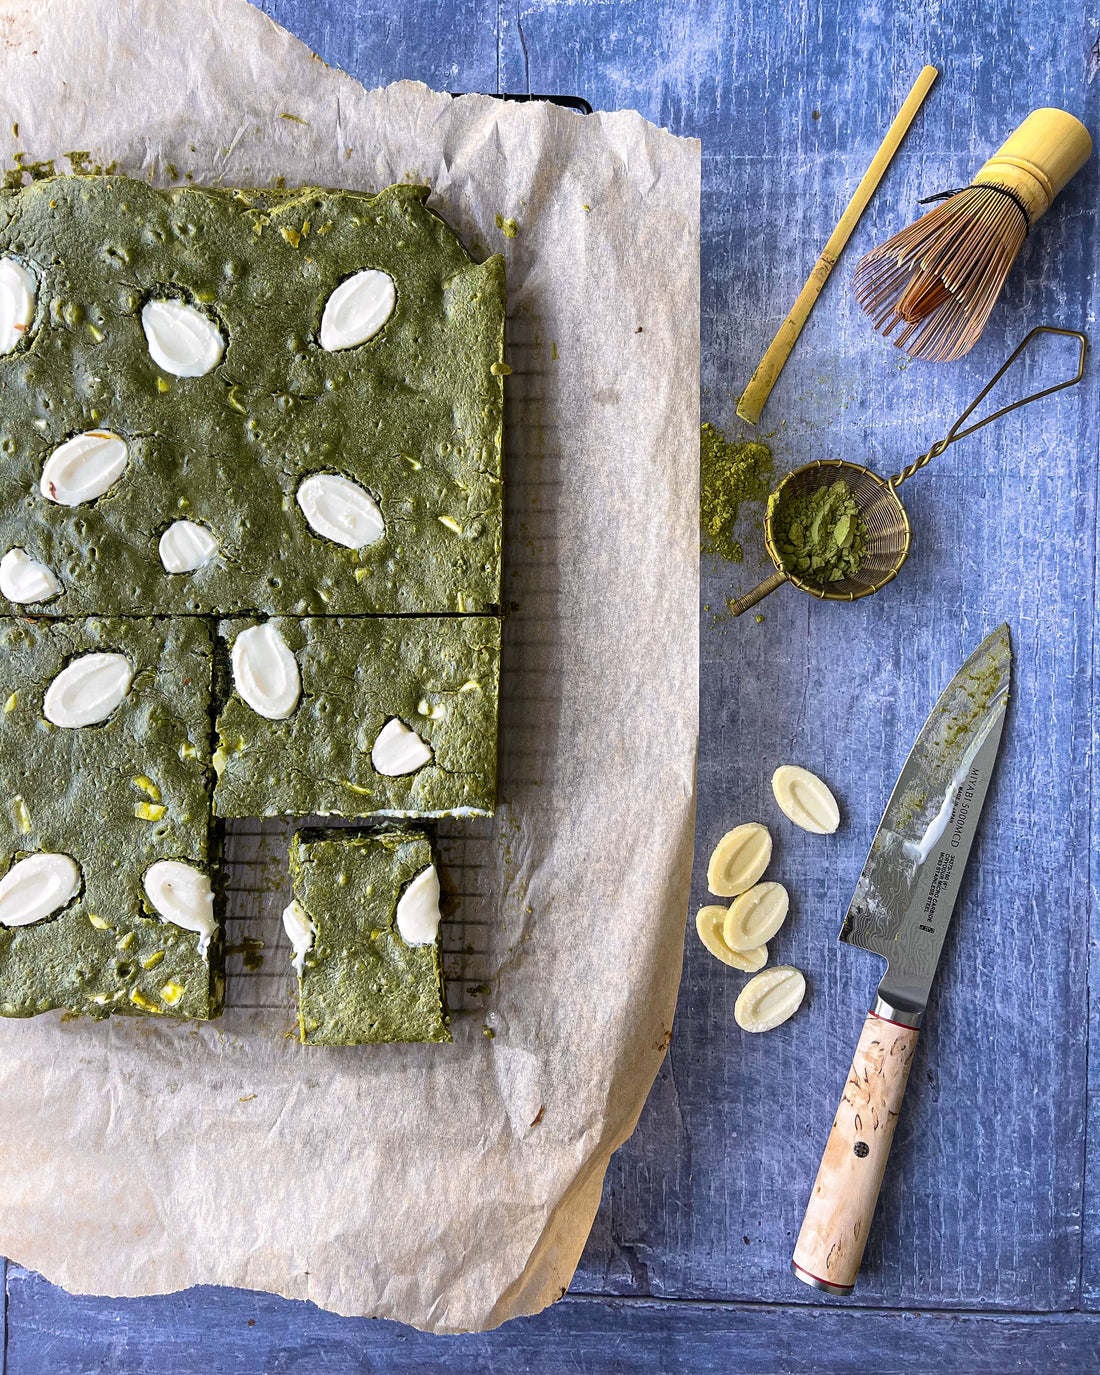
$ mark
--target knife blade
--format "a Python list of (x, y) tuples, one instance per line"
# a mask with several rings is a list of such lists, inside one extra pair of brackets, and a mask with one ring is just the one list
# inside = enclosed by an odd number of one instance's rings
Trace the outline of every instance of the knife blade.
[(911, 750), (888, 802), (838, 939), (886, 958), (887, 967), (866, 1020), (811, 1195), (792, 1261), (793, 1273), (807, 1284), (839, 1295), (851, 1294), (858, 1273), (923, 1016), (997, 757), (1011, 684), (1012, 653), (1009, 627), (1003, 624), (978, 646), (942, 692)]

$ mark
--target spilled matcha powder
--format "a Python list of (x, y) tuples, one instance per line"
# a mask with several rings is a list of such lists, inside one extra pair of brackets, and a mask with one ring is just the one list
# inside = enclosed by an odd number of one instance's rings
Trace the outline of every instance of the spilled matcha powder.
[(820, 587), (853, 575), (861, 565), (867, 549), (868, 530), (855, 500), (846, 482), (839, 480), (830, 485), (818, 487), (808, 492), (788, 493), (778, 499), (774, 494), (768, 502), (773, 524), (773, 536), (784, 570)]
[(772, 455), (766, 445), (752, 441), (729, 442), (721, 430), (705, 422), (701, 429), (701, 527), (705, 537), (703, 549), (729, 561), (741, 562), (743, 558), (742, 544), (733, 537), (741, 504), (746, 501), (765, 502), (771, 489)]

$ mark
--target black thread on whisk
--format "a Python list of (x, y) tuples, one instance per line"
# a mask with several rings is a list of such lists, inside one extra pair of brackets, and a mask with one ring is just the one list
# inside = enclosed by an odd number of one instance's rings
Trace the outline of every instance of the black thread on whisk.
[(1029, 236), (1030, 230), (1030, 219), (1026, 205), (1018, 194), (1009, 188), (993, 183), (972, 183), (965, 187), (948, 190), (918, 199), (918, 204), (922, 205), (948, 199), (968, 189), (987, 189), (1008, 197), (1019, 210), (1025, 223), (1025, 238)]

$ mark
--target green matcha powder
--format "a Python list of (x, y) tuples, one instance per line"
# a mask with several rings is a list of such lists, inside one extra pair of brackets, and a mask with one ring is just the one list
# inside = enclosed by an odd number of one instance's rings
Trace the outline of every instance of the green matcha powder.
[(729, 442), (721, 430), (706, 422), (701, 429), (701, 525), (704, 536), (703, 549), (731, 562), (741, 562), (743, 558), (742, 544), (734, 538), (734, 530), (742, 501), (765, 502), (771, 489), (772, 455), (765, 445), (750, 441)]
[(852, 493), (843, 479), (808, 491), (770, 497), (769, 503), (774, 541), (784, 570), (820, 587), (853, 576), (862, 564), (868, 545), (868, 530)]

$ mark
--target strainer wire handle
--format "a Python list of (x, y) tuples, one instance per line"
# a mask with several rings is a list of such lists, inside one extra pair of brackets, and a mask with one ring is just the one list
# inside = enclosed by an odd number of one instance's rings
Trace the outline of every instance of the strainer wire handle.
[[(917, 472), (933, 458), (938, 456), (952, 443), (969, 435), (1014, 410), (1076, 384), (1083, 378), (1088, 341), (1083, 332), (1042, 325), (1032, 329), (967, 408), (959, 416), (945, 437), (933, 444), (928, 451), (889, 480), (889, 485), (895, 488)], [(964, 429), (960, 428), (1026, 349), (1035, 337), (1041, 334), (1053, 334), (1078, 339), (1080, 346), (1077, 371), (1073, 377), (1017, 400)]]

